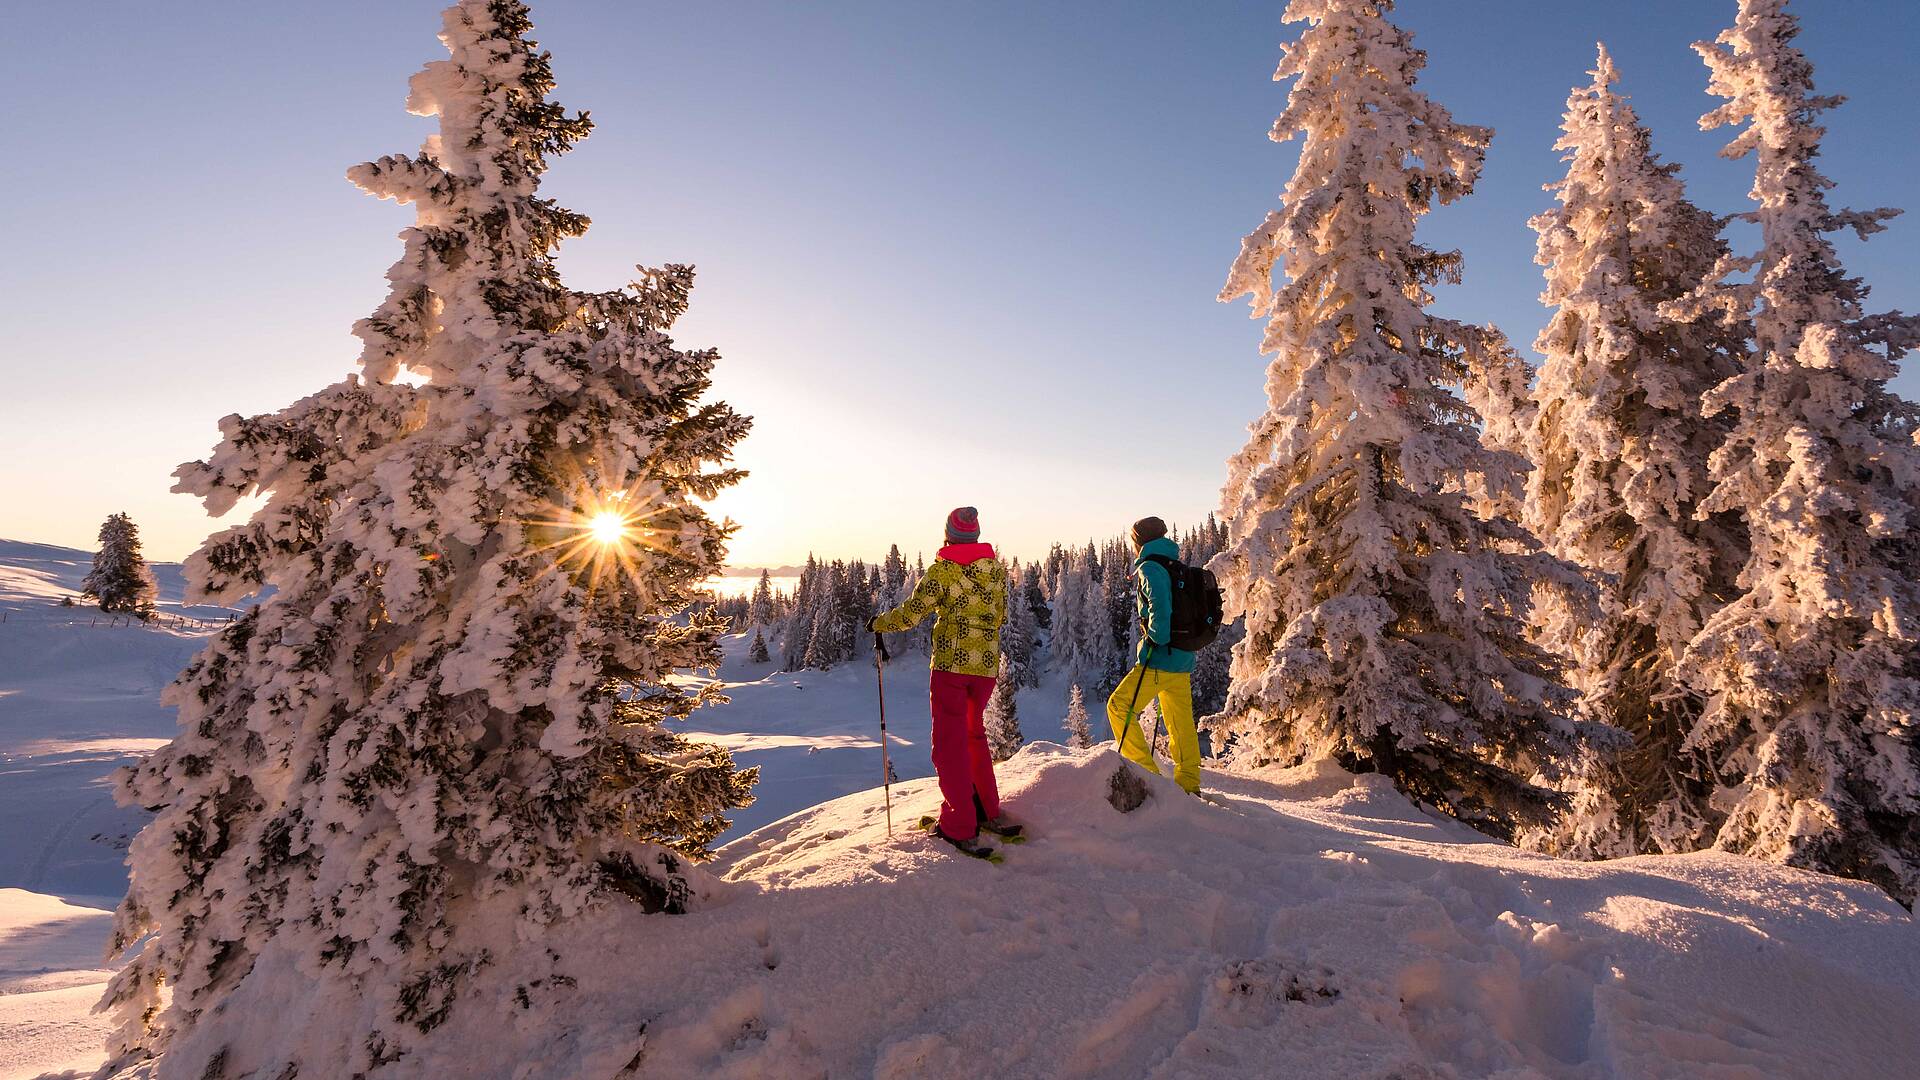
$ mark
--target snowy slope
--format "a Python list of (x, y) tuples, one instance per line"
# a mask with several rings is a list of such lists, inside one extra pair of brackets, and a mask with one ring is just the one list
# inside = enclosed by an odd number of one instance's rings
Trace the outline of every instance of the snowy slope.
[[(513, 947), (503, 912), (476, 912), (469, 942), (496, 947), (484, 985), (419, 1052), (376, 1075), (396, 1077), (1148, 1077), (1509, 1078), (1745, 1077), (1872, 1080), (1913, 1074), (1920, 1061), (1920, 937), (1910, 917), (1871, 888), (1713, 854), (1576, 865), (1518, 852), (1419, 811), (1375, 779), (1309, 769), (1205, 779), (1230, 805), (1202, 804), (1160, 781), (1146, 807), (1123, 817), (1103, 800), (1113, 755), (1037, 744), (1002, 768), (1009, 808), (1037, 834), (997, 867), (951, 855), (905, 825), (936, 804), (928, 780), (896, 787), (895, 836), (887, 838), (877, 791), (861, 792), (801, 813), (731, 845), (715, 870), (725, 879), (701, 911), (682, 917), (643, 916), (622, 905), (549, 936), (539, 948)], [(166, 1061), (158, 1077), (195, 1077), (224, 1049), (227, 1076), (278, 1076), (290, 1061), (339, 1061), (337, 1018), (355, 1003), (315, 993), (285, 956), (268, 955), (237, 999)], [(572, 985), (548, 979), (547, 948)]]
[[(910, 827), (938, 801), (927, 776), (925, 657), (900, 657), (885, 673), (897, 784), (892, 840), (882, 824), (872, 665), (790, 675), (747, 663), (738, 637), (720, 676), (733, 704), (696, 713), (684, 729), (726, 743), (763, 771), (758, 804), (739, 814), (706, 907), (689, 917), (644, 917), (618, 906), (542, 941), (576, 985), (555, 986), (542, 949), (512, 939), (502, 912), (476, 912), (472, 935), (496, 950), (482, 986), (418, 1054), (377, 1075), (508, 1077), (1181, 1077), (1807, 1077), (1819, 1080), (1920, 1075), (1920, 935), (1907, 915), (1871, 889), (1717, 855), (1573, 865), (1519, 853), (1417, 809), (1375, 781), (1308, 769), (1253, 777), (1206, 774), (1231, 805), (1205, 806), (1162, 784), (1142, 811), (1122, 817), (1102, 799), (1113, 756), (1037, 744), (1001, 769), (1009, 805), (1037, 834), (997, 868), (955, 858)], [(104, 1021), (87, 1014), (99, 991), (106, 912), (125, 883), (116, 840), (139, 822), (105, 797), (104, 772), (173, 732), (156, 694), (201, 642), (193, 632), (75, 627), (46, 603), (85, 571), (85, 554), (8, 544), (0, 561), (0, 845), (0, 1080), (97, 1064)], [(320, 996), (281, 957), (269, 956), (234, 1007), (164, 1064), (159, 1076), (198, 1077), (219, 1046), (230, 1046), (227, 1077), (278, 1076), (283, 1060), (341, 1061), (337, 1020), (359, 1004)], [(1064, 693), (1052, 683), (1019, 698), (1029, 738), (1058, 739)]]
[(56, 607), (59, 597), (75, 595), (91, 561), (88, 552), (0, 539), (0, 717), (0, 819), (9, 823), (0, 838), (0, 886), (73, 897), (117, 899), (126, 886), (122, 860), (125, 838), (139, 826), (142, 815), (114, 807), (103, 780), (114, 769), (172, 737), (174, 713), (160, 705), (158, 695), (203, 643), (209, 627), (225, 622), (226, 609), (181, 607), (182, 585), (177, 564), (156, 564), (163, 618), (152, 625), (104, 616), (92, 607)]
[(111, 972), (104, 967), (100, 949), (110, 929), (111, 912), (97, 908), (71, 905), (52, 897), (10, 888), (0, 888), (0, 1079), (33, 1076), (50, 1069), (89, 1068), (99, 1065), (108, 1024), (89, 1014)]
[(106, 1022), (88, 1015), (109, 973), (101, 956), (112, 909), (125, 890), (124, 848), (146, 815), (116, 806), (107, 789), (107, 774), (173, 737), (174, 714), (159, 703), (159, 692), (202, 645), (208, 628), (225, 622), (226, 609), (182, 606), (183, 584), (177, 564), (154, 564), (162, 617), (153, 624), (110, 618), (89, 607), (58, 607), (61, 597), (76, 596), (92, 561), (90, 552), (0, 539), (0, 767), (0, 1080), (99, 1063)]

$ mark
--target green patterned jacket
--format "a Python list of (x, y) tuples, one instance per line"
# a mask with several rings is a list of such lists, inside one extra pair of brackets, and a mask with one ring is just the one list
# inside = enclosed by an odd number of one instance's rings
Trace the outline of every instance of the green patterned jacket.
[(905, 632), (933, 614), (931, 667), (936, 670), (996, 678), (999, 655), (999, 629), (1005, 619), (1006, 573), (988, 544), (947, 545), (919, 582), (911, 596), (898, 607), (875, 618), (874, 629), (884, 632)]

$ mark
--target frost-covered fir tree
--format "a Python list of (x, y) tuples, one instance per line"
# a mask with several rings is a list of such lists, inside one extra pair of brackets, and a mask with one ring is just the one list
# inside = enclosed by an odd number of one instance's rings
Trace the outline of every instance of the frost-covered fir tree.
[[(1423, 248), (1414, 238), (1418, 217), (1471, 191), (1491, 132), (1461, 124), (1413, 87), (1426, 56), (1387, 17), (1390, 0), (1292, 0), (1285, 17), (1309, 27), (1285, 52), (1275, 79), (1294, 79), (1287, 107), (1271, 131), (1276, 142), (1305, 137), (1282, 207), (1246, 238), (1221, 298), (1251, 297), (1254, 317), (1267, 319), (1268, 408), (1231, 464), (1222, 499), (1230, 543), (1212, 562), (1233, 611), (1244, 613), (1246, 637), (1235, 650), (1229, 699), (1212, 732), (1253, 762), (1329, 757), (1349, 768), (1381, 771), (1407, 792), (1498, 836), (1545, 815), (1552, 799), (1528, 779), (1573, 756), (1582, 740), (1556, 660), (1524, 636), (1534, 581), (1582, 589), (1576, 571), (1536, 551), (1517, 523), (1481, 520), (1463, 493), (1470, 478), (1496, 489), (1518, 482), (1525, 463), (1515, 455), (1480, 446), (1472, 410), (1448, 387), (1464, 381), (1470, 351), (1486, 347), (1482, 330), (1431, 314), (1428, 287), (1458, 275), (1459, 256)], [(1275, 266), (1283, 266), (1288, 283), (1275, 289)]]
[(1000, 639), (1008, 663), (1001, 668), (1001, 679), (1013, 681), (1020, 688), (1038, 687), (1040, 680), (1039, 664), (1035, 653), (1038, 629), (1031, 611), (1018, 586), (1021, 576), (1017, 562), (1009, 571), (1007, 581), (1006, 618), (1001, 628)]
[(157, 592), (153, 575), (144, 558), (137, 526), (127, 513), (116, 513), (107, 518), (98, 532), (99, 549), (94, 555), (90, 571), (82, 581), (83, 596), (97, 602), (99, 608), (105, 612), (134, 614), (144, 617), (153, 610)]
[(362, 372), (273, 414), (223, 419), (221, 445), (175, 475), (218, 516), (251, 492), (268, 496), (251, 521), (213, 536), (185, 566), (194, 595), (225, 603), (271, 585), (274, 594), (218, 636), (168, 690), (180, 735), (118, 779), (123, 799), (157, 813), (130, 848), (131, 888), (119, 911), (112, 947), (137, 949), (103, 1001), (120, 1020), (116, 1054), (178, 1053), (256, 968), (301, 972), (312, 992), (354, 1002), (331, 1019), (345, 1038), (333, 1060), (292, 1062), (272, 1049), (273, 1023), (257, 1023), (248, 1050), (279, 1075), (349, 1075), (395, 1059), (459, 1005), (463, 988), (499, 949), (518, 948), (542, 927), (608, 901), (678, 912), (699, 894), (688, 868), (749, 797), (756, 770), (737, 771), (724, 748), (690, 742), (662, 725), (717, 697), (671, 676), (717, 665), (721, 622), (688, 606), (722, 561), (727, 530), (700, 507), (740, 475), (723, 465), (748, 423), (722, 402), (703, 403), (716, 355), (675, 348), (667, 331), (688, 304), (691, 270), (669, 265), (626, 290), (579, 293), (560, 282), (552, 253), (588, 221), (537, 194), (548, 160), (588, 134), (588, 122), (547, 100), (552, 71), (517, 0), (462, 0), (444, 12), (442, 39), (451, 55), (413, 77), (409, 109), (440, 120), (422, 152), (356, 166), (348, 176), (371, 194), (418, 206), (385, 301), (358, 326)]
[(1019, 724), (1016, 701), (1018, 688), (1014, 680), (1005, 677), (1008, 667), (1008, 658), (1003, 654), (999, 657), (1002, 677), (997, 680), (984, 712), (983, 721), (993, 761), (1004, 761), (1015, 755), (1024, 743), (1024, 737)]
[(771, 663), (771, 655), (762, 630), (756, 629), (749, 650), (749, 662), (758, 664)]
[(767, 627), (771, 622), (776, 609), (776, 604), (769, 571), (763, 569), (749, 602), (747, 620), (749, 625), (758, 630)]
[(782, 633), (782, 670), (798, 671), (808, 666), (807, 653), (821, 606), (829, 589), (823, 578), (824, 568), (811, 552), (796, 584), (793, 600), (784, 622)]
[(1548, 846), (1574, 855), (1609, 856), (1693, 850), (1705, 844), (1712, 780), (1701, 760), (1681, 748), (1703, 704), (1676, 673), (1683, 652), (1706, 618), (1730, 597), (1745, 550), (1744, 529), (1729, 514), (1701, 515), (1709, 457), (1725, 436), (1727, 424), (1701, 414), (1701, 395), (1736, 371), (1744, 346), (1744, 327), (1705, 317), (1668, 319), (1659, 307), (1696, 289), (1725, 250), (1719, 219), (1688, 202), (1675, 166), (1660, 163), (1648, 133), (1615, 85), (1619, 76), (1602, 47), (1590, 83), (1570, 95), (1558, 148), (1566, 153), (1567, 178), (1552, 186), (1560, 205), (1533, 220), (1552, 318), (1534, 346), (1545, 357), (1532, 403), (1519, 417), (1490, 409), (1489, 430), (1498, 439), (1512, 426), (1533, 460), (1523, 519), (1551, 553), (1591, 570), (1603, 581), (1604, 617), (1596, 621), (1546, 596), (1535, 621), (1546, 646), (1574, 659), (1573, 680), (1602, 718), (1632, 735), (1632, 746), (1585, 778), (1576, 812)]
[(1116, 663), (1112, 632), (1104, 601), (1104, 593), (1086, 554), (1080, 553), (1063, 566), (1054, 589), (1052, 612), (1051, 656), (1054, 667), (1072, 684), (1096, 686), (1107, 677)]
[(1023, 569), (1021, 580), (1021, 590), (1017, 595), (1023, 597), (1035, 625), (1042, 630), (1049, 629), (1051, 615), (1045, 595), (1040, 567), (1037, 563), (1029, 562)]
[(1833, 185), (1815, 166), (1825, 131), (1816, 120), (1843, 99), (1815, 94), (1810, 61), (1791, 44), (1799, 29), (1783, 0), (1743, 0), (1732, 28), (1697, 47), (1711, 71), (1710, 91), (1728, 101), (1702, 119), (1702, 127), (1742, 126), (1722, 155), (1755, 157), (1754, 208), (1740, 217), (1758, 226), (1763, 246), (1752, 256), (1727, 256), (1696, 295), (1668, 306), (1676, 319), (1708, 312), (1753, 323), (1753, 356), (1747, 368), (1706, 394), (1707, 413), (1732, 412), (1731, 430), (1710, 461), (1711, 490), (1701, 508), (1745, 515), (1752, 551), (1738, 578), (1739, 594), (1711, 617), (1690, 644), (1680, 675), (1706, 694), (1707, 706), (1687, 738), (1687, 748), (1711, 761), (1721, 790), (1713, 797), (1715, 847), (1874, 882), (1910, 905), (1920, 887), (1920, 651), (1920, 536), (1920, 455), (1912, 438), (1920, 413), (1886, 389), (1899, 358), (1920, 339), (1920, 317), (1865, 313), (1866, 286), (1843, 269), (1829, 236), (1846, 229), (1865, 239), (1897, 212), (1831, 209), (1825, 193)]
[(891, 545), (881, 567), (882, 585), (888, 596), (902, 596), (901, 590), (907, 575), (907, 568), (897, 543)]
[(1068, 747), (1076, 749), (1084, 749), (1093, 745), (1089, 719), (1081, 687), (1077, 684), (1071, 686), (1064, 724)]

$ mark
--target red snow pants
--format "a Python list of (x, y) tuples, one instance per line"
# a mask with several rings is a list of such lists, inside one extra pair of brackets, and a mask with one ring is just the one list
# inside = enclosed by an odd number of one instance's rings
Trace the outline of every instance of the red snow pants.
[(996, 680), (990, 677), (935, 670), (931, 672), (930, 693), (932, 721), (931, 755), (943, 801), (938, 825), (941, 831), (954, 839), (971, 839), (977, 835), (980, 817), (999, 817), (999, 804), (991, 754), (982, 718)]

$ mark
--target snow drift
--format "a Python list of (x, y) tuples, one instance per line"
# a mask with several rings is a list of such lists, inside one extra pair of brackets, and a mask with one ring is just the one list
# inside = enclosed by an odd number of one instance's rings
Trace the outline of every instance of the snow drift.
[[(1139, 812), (1120, 816), (1103, 799), (1114, 755), (1036, 742), (1001, 769), (1008, 808), (1034, 835), (997, 867), (955, 857), (910, 825), (939, 798), (928, 779), (898, 785), (889, 840), (878, 790), (857, 793), (788, 817), (724, 848), (698, 911), (672, 918), (614, 906), (530, 940), (513, 940), (511, 911), (472, 909), (454, 922), (493, 959), (420, 1050), (377, 1071), (379, 1077), (1237, 1077), (1444, 1078), (1806, 1077), (1833, 1080), (1911, 1075), (1920, 1059), (1920, 937), (1909, 915), (1872, 887), (1714, 853), (1575, 864), (1517, 851), (1413, 806), (1380, 779), (1315, 768), (1205, 777), (1227, 805), (1200, 803), (1160, 780)], [(130, 1074), (148, 1078), (315, 1076), (351, 1053), (340, 1041), (364, 1000), (315, 992), (291, 955), (269, 948), (233, 998), (161, 1059)]]

